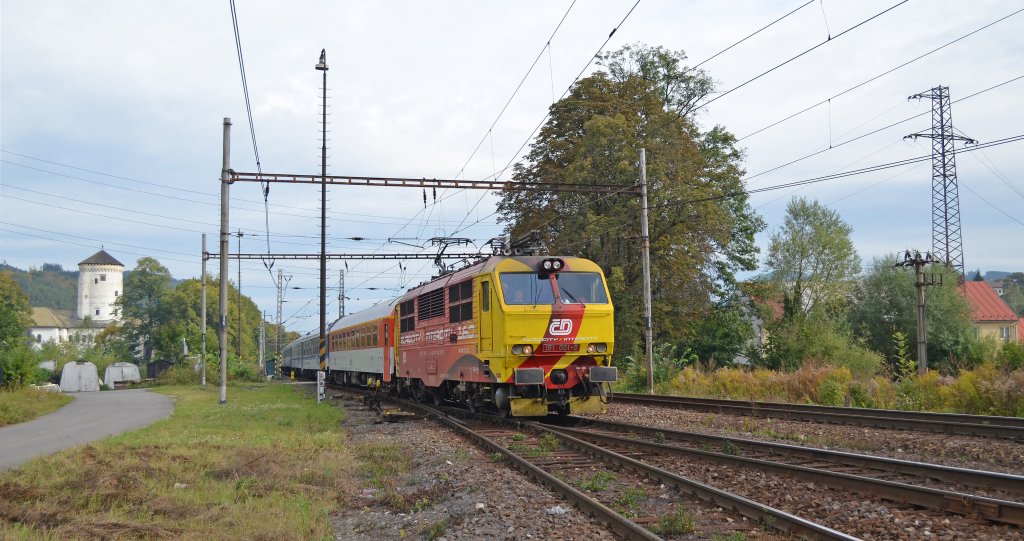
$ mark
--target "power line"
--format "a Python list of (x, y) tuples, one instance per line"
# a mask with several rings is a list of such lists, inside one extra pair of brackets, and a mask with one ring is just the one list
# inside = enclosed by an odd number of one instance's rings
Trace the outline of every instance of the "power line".
[[(880, 164), (859, 169), (826, 175), (759, 188), (734, 192), (720, 195), (677, 202), (667, 202), (662, 206), (675, 205), (682, 205), (703, 202), (716, 201), (753, 194), (806, 185), (889, 169), (931, 160), (931, 155), (926, 155)], [(1024, 140), (1024, 134), (1013, 136), (975, 145), (959, 150), (958, 153), (970, 152), (982, 149)]]
[[(790, 161), (755, 174), (744, 177), (743, 181), (749, 184), (751, 180), (768, 174), (778, 170), (845, 145), (889, 129), (926, 115), (930, 115), (930, 111), (925, 111), (853, 138), (810, 153)], [(1024, 78), (1024, 75), (1020, 75), (958, 99), (952, 101), (951, 104), (955, 104), (977, 96)]]
[(910, 0), (902, 0), (894, 5), (864, 20), (836, 35), (830, 37), (824, 41), (807, 49), (800, 53), (753, 77), (729, 90), (717, 95), (712, 99), (701, 104), (697, 107), (704, 107), (738, 90), (768, 74), (813, 51), (822, 46), (833, 41), (846, 34), (871, 21), (908, 2)]
[[(0, 159), (0, 162), (53, 175), (71, 179), (152, 196), (161, 197), (210, 206), (219, 206), (218, 202), (203, 201), (132, 188), (85, 178)], [(132, 182), (211, 197), (219, 197), (219, 195), (200, 191), (187, 189), (106, 173), (9, 151), (3, 149), (2, 152), (59, 166)], [(392, 220), (399, 222), (406, 220), (404, 217), (369, 214), (353, 213), (338, 211), (328, 211), (329, 214), (340, 216), (351, 216)], [(312, 208), (274, 203), (274, 207), (310, 212), (317, 210)], [(278, 211), (269, 211), (273, 214), (294, 217), (308, 217), (308, 214), (297, 214)], [(391, 225), (387, 222), (364, 220), (357, 220), (346, 218), (350, 222), (361, 223)], [(254, 212), (263, 212), (263, 210), (236, 206), (232, 209), (244, 210)], [(256, 203), (261, 202), (238, 197), (237, 201)], [(454, 219), (450, 223), (458, 223)]]
[(513, 92), (499, 112), (496, 117), (463, 165), (455, 176), (456, 178), (463, 173), (470, 162), (499, 121), (533, 70), (545, 51), (549, 49), (552, 40), (559, 30), (575, 4), (577, 0), (573, 0), (554, 29), (544, 45), (541, 49), (528, 69), (521, 79)]
[(977, 197), (994, 209), (1002, 214), (1011, 220), (1023, 226), (1024, 226), (1024, 222), (1017, 218), (1004, 211), (983, 197), (968, 186), (964, 184), (963, 187), (976, 197)]
[(756, 130), (742, 137), (738, 138), (737, 143), (803, 114), (861, 87), (907, 66), (915, 62), (947, 47), (982, 31), (998, 23), (1022, 12), (1024, 9), (1020, 9), (944, 44), (868, 79), (836, 94)]

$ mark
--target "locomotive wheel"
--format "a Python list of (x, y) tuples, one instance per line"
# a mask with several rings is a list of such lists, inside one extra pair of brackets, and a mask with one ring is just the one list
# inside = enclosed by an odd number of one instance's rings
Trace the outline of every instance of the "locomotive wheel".
[(427, 402), (429, 397), (428, 392), (421, 380), (413, 383), (413, 396), (416, 401), (423, 403)]

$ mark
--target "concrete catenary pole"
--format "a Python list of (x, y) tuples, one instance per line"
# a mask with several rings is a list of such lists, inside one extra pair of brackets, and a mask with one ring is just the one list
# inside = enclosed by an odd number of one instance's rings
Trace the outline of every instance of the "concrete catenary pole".
[(207, 301), (207, 244), (206, 246), (207, 237), (204, 232), (202, 235), (202, 264), (201, 287), (201, 379), (201, 386), (206, 387), (206, 377), (207, 373), (206, 366), (206, 339), (207, 317), (206, 307)]
[[(237, 325), (237, 354), (239, 363), (242, 363), (242, 343), (243, 331), (242, 327), (243, 323), (242, 296), (241, 292), (242, 282), (242, 269), (241, 258), (238, 261), (236, 292)], [(237, 245), (239, 255), (241, 252), (241, 241), (243, 234), (240, 228), (237, 233), (238, 241)]]
[(258, 352), (259, 364), (258, 373), (264, 373), (265, 369), (265, 352), (266, 336), (265, 323), (268, 316), (264, 310), (260, 323), (259, 334), (260, 339)]
[(928, 370), (927, 345), (926, 301), (925, 292), (926, 283), (923, 265), (915, 265), (915, 284), (917, 292), (917, 339), (918, 361), (918, 371), (919, 375), (926, 375)]
[(645, 351), (647, 363), (647, 389), (649, 394), (654, 394), (654, 376), (652, 317), (651, 283), (650, 268), (650, 251), (648, 227), (648, 208), (646, 162), (646, 149), (640, 149), (641, 228), (642, 240), (642, 260), (644, 300), (644, 323)]
[(226, 404), (227, 400), (226, 386), (227, 382), (227, 341), (228, 321), (227, 310), (228, 280), (229, 220), (230, 168), (230, 132), (231, 122), (230, 118), (224, 118), (223, 125), (223, 153), (221, 183), (221, 208), (219, 268), (219, 311), (220, 315), (219, 334), (220, 360), (220, 404)]

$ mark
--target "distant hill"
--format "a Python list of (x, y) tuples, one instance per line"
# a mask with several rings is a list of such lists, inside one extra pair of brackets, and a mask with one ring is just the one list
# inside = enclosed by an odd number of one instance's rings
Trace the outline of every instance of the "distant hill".
[[(18, 284), (29, 298), (30, 306), (72, 310), (77, 310), (77, 291), (78, 271), (64, 270), (60, 264), (44, 263), (40, 269), (31, 268), (27, 271), (4, 263), (0, 263), (0, 271), (10, 271)], [(171, 287), (176, 287), (182, 280), (171, 278)], [(130, 271), (126, 270), (123, 275), (126, 279)]]
[(10, 271), (21, 289), (28, 295), (31, 306), (70, 310), (75, 310), (77, 305), (77, 289), (78, 271), (65, 271), (60, 264), (45, 263), (40, 269), (31, 268), (27, 271), (0, 262), (0, 271)]
[(986, 281), (992, 281), (1001, 280), (1005, 278), (1014, 271), (986, 271), (983, 276)]

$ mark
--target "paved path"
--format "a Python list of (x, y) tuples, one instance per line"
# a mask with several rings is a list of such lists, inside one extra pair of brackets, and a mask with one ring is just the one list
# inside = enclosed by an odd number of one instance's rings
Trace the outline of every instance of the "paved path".
[(170, 415), (173, 410), (173, 402), (168, 396), (143, 389), (74, 393), (76, 399), (54, 412), (27, 422), (0, 428), (0, 471), (17, 466), (37, 456), (52, 453), (63, 449), (143, 427)]

